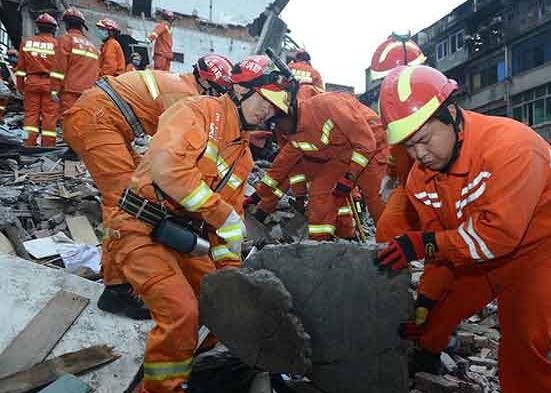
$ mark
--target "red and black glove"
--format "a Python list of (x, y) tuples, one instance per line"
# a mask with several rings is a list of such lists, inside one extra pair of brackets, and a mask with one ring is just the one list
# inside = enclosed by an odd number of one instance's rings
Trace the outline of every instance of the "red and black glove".
[(399, 334), (403, 340), (404, 339), (414, 341), (418, 341), (425, 331), (430, 311), (436, 303), (436, 301), (421, 294), (419, 294), (416, 304), (415, 311), (415, 319), (401, 323), (399, 329)]
[(412, 261), (427, 258), (432, 258), (437, 250), (436, 241), (434, 232), (408, 232), (405, 234), (397, 237), (389, 243), (386, 248), (378, 252), (377, 261), (381, 269), (388, 269), (393, 272), (397, 272), (408, 267), (408, 264)]
[(243, 207), (245, 210), (248, 206), (253, 205), (257, 205), (260, 201), (261, 199), (257, 193), (255, 192), (249, 196), (245, 197), (243, 201)]
[(335, 187), (333, 191), (333, 194), (338, 197), (347, 197), (350, 193), (354, 187), (354, 176), (350, 173), (346, 173), (345, 175), (338, 180)]

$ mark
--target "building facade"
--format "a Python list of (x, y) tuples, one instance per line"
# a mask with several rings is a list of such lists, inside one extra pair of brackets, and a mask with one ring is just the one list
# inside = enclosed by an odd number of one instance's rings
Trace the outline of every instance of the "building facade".
[[(529, 125), (551, 142), (551, 0), (468, 0), (443, 18), (415, 35), (414, 39), (422, 48), (428, 58), (428, 63), (459, 82), (460, 88), (458, 95), (459, 101), (463, 107), (487, 114), (512, 117)], [(370, 106), (376, 105), (380, 83), (372, 83), (368, 80), (369, 69), (366, 73), (366, 91), (361, 99)]]

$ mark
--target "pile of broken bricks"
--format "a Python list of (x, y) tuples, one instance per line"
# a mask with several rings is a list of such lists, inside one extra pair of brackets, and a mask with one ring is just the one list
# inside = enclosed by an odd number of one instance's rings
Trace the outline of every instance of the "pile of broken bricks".
[[(64, 268), (65, 264), (56, 248), (56, 242), (73, 243), (96, 248), (102, 235), (101, 216), (99, 193), (84, 165), (76, 157), (69, 155), (66, 147), (47, 149), (37, 148), (33, 149), (25, 148), (19, 142), (12, 144), (0, 135), (0, 253), (11, 254), (55, 268)], [(84, 277), (95, 279), (99, 278), (97, 269), (75, 267), (74, 272)], [(10, 129), (11, 135), (16, 131)]]

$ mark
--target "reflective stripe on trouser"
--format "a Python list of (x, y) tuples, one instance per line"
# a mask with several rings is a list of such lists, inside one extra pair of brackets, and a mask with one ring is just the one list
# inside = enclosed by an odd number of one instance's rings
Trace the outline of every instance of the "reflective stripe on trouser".
[[(122, 118), (118, 122), (113, 120), (120, 118), (116, 114), (118, 109), (110, 105), (103, 105), (101, 109), (104, 116), (95, 116), (96, 111), (79, 110), (71, 113), (64, 119), (63, 126), (64, 130), (63, 137), (66, 142), (82, 159), (91, 175), (102, 197), (102, 221), (105, 228), (111, 228), (110, 224), (120, 196), (129, 183), (136, 166), (132, 153), (129, 151), (123, 135), (116, 131), (128, 127)], [(112, 261), (111, 254), (104, 240), (102, 244), (102, 273), (104, 281), (108, 286), (127, 282), (121, 271)], [(103, 139), (104, 143), (97, 143)]]
[(309, 190), (309, 202), (307, 212), (309, 235), (310, 238), (316, 240), (328, 240), (335, 237), (348, 238), (353, 237), (353, 223), (351, 215), (344, 215), (338, 216), (339, 209), (347, 206), (346, 198), (338, 198), (333, 193), (335, 185), (338, 180), (348, 169), (348, 163), (344, 163), (340, 161), (334, 160), (326, 163), (321, 163), (314, 166), (308, 172), (311, 179), (311, 184)]
[[(124, 234), (120, 240), (113, 240), (110, 245), (116, 263), (120, 265), (132, 286), (148, 306), (156, 324), (149, 334), (146, 346), (144, 364), (144, 392), (172, 392), (188, 379), (189, 371), (187, 362), (191, 360), (197, 342), (198, 320), (198, 295), (202, 278), (216, 269), (209, 257), (186, 257), (152, 241), (148, 235), (136, 233), (144, 226), (133, 218), (131, 223), (126, 221)], [(136, 232), (132, 231), (131, 225), (136, 225)]]
[[(499, 345), (499, 376), (502, 393), (535, 392), (551, 392), (551, 362), (547, 357), (550, 349), (551, 341), (549, 334), (551, 330), (551, 288), (548, 284), (551, 280), (551, 261), (547, 255), (540, 258), (533, 258), (534, 264), (527, 269), (523, 261), (508, 261), (503, 265), (492, 271), (491, 276), (496, 277), (496, 270), (501, 274), (500, 290), (497, 294), (499, 310), (499, 321), (502, 336)], [(446, 295), (441, 298), (429, 314), (427, 328), (420, 341), (422, 347), (435, 353), (444, 349), (447, 345), (450, 336), (460, 322), (480, 310), (496, 296), (496, 283), (488, 275), (467, 276), (458, 276), (452, 283)]]
[(24, 108), (25, 112), (24, 119), (24, 129), (28, 131), (39, 132), (39, 127), (43, 130), (56, 130), (59, 111), (59, 105), (54, 101), (52, 99), (49, 91), (33, 91), (26, 88), (24, 99)]

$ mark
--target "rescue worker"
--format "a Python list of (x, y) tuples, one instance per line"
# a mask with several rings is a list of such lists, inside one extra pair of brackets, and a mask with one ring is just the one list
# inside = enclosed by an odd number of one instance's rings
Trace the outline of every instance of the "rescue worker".
[(142, 65), (142, 59), (141, 55), (137, 52), (132, 52), (130, 56), (130, 63), (127, 64), (126, 68), (126, 72), (130, 72), (134, 71), (143, 70), (144, 68)]
[(300, 84), (306, 84), (311, 85), (323, 92), (325, 90), (323, 81), (321, 75), (311, 64), (311, 58), (309, 53), (306, 50), (300, 49), (290, 53), (288, 57), (288, 65), (292, 72), (294, 77), (298, 80)]
[(343, 93), (323, 93), (306, 100), (298, 101), (296, 127), (297, 133), (289, 136), (290, 141), (279, 153), (270, 169), (257, 187), (257, 193), (246, 199), (246, 204), (254, 204), (259, 202), (255, 217), (261, 221), (276, 208), (277, 202), (293, 180), (289, 175), (298, 163), (303, 163), (306, 175), (311, 182), (308, 192), (309, 197), (307, 215), (309, 237), (315, 240), (328, 240), (337, 237), (350, 239), (354, 237), (354, 221), (348, 199), (351, 192), (357, 184), (362, 190), (363, 198), (372, 217), (377, 220), (385, 206), (378, 192), (385, 172), (388, 153), (385, 138), (385, 134), (378, 117), (372, 110), (362, 104), (353, 96)]
[[(113, 226), (119, 235), (111, 240), (109, 246), (133, 287), (149, 307), (156, 324), (149, 334), (145, 352), (143, 393), (185, 392), (193, 355), (197, 341), (198, 319), (197, 299), (201, 278), (219, 268), (239, 265), (241, 256), (240, 246), (245, 233), (241, 216), (244, 187), (253, 164), (244, 130), (259, 128), (279, 111), (288, 111), (288, 96), (281, 75), (266, 56), (251, 56), (234, 66), (232, 73), (233, 88), (228, 94), (216, 98), (204, 96), (181, 100), (169, 108), (160, 118), (157, 134), (153, 138), (149, 149), (133, 176), (129, 186), (120, 202), (121, 209), (113, 220)], [(158, 210), (162, 204), (167, 211), (180, 217), (204, 220), (211, 245), (210, 255), (194, 256), (168, 247), (171, 237), (159, 236), (157, 241), (151, 240), (152, 226), (146, 222), (148, 218), (162, 216)], [(182, 247), (181, 241), (171, 247)]]
[(58, 38), (59, 48), (55, 70), (51, 76), (57, 80), (52, 89), (52, 94), (60, 96), (60, 108), (62, 114), (74, 104), (83, 91), (93, 86), (99, 75), (99, 53), (97, 49), (93, 44), (83, 33), (83, 29), (88, 30), (84, 16), (76, 7), (70, 7), (63, 14), (62, 19), (65, 23), (67, 33)]
[(405, 326), (406, 333), (417, 336), (420, 346), (435, 356), (447, 346), (450, 335), (459, 322), (475, 313), (497, 297), (501, 334), (499, 353), (499, 375), (502, 393), (551, 392), (551, 252), (551, 148), (540, 136), (527, 126), (512, 119), (483, 115), (459, 108), (453, 96), (458, 84), (435, 69), (425, 66), (397, 67), (383, 80), (380, 97), (381, 112), (390, 144), (402, 144), (416, 161), (410, 173), (406, 190), (420, 218), (420, 230), (407, 232), (391, 242), (378, 256), (380, 267), (396, 271), (407, 268), (410, 261), (426, 258), (424, 263), (449, 270), (452, 281), (448, 291), (429, 306), (425, 323)]
[(26, 147), (35, 147), (40, 133), (42, 147), (54, 147), (56, 143), (56, 132), (58, 112), (59, 111), (57, 101), (51, 96), (52, 74), (54, 70), (58, 48), (58, 44), (54, 34), (58, 26), (57, 21), (50, 14), (44, 13), (38, 16), (35, 21), (39, 34), (22, 40), (19, 52), (20, 54), (16, 68), (17, 85), (18, 89), (24, 96), (24, 129), (28, 135), (24, 142)]
[(121, 46), (117, 40), (117, 37), (120, 32), (118, 24), (114, 21), (107, 18), (102, 18), (96, 24), (98, 38), (103, 42), (99, 60), (100, 76), (117, 76), (125, 72), (125, 60), (124, 53)]
[(161, 12), (162, 21), (155, 27), (154, 31), (149, 34), (148, 38), (150, 42), (154, 43), (154, 69), (168, 71), (170, 70), (171, 61), (173, 58), (172, 24), (175, 18), (173, 12), (165, 10)]
[[(162, 112), (178, 100), (187, 97), (210, 93), (220, 95), (231, 87), (230, 80), (232, 64), (225, 58), (215, 55), (208, 55), (198, 60), (193, 74), (172, 74), (151, 70), (126, 73), (118, 77), (106, 77), (102, 84), (86, 91), (67, 113), (64, 122), (64, 139), (69, 145), (83, 160), (102, 196), (102, 222), (108, 233), (113, 212), (120, 197), (138, 163), (138, 155), (133, 148), (144, 150), (144, 137), (139, 130), (133, 130), (130, 124), (135, 120), (126, 118), (105, 90), (110, 89), (131, 109), (146, 135), (154, 135), (157, 130), (158, 119)], [(123, 314), (136, 319), (149, 318), (149, 312), (140, 300), (133, 295), (130, 286), (117, 266), (113, 263), (110, 251), (103, 241), (102, 250), (102, 274), (106, 287), (98, 302), (99, 308), (106, 311)]]
[[(413, 160), (402, 146), (393, 144), (390, 148), (390, 155), (387, 175), (390, 181), (397, 185), (390, 195), (383, 212), (377, 223), (376, 232), (376, 238), (378, 242), (386, 242), (403, 233), (410, 230), (418, 229), (418, 218), (406, 194), (405, 185)], [(417, 65), (422, 64), (426, 61), (426, 57), (416, 43), (409, 38), (409, 34), (404, 37), (393, 34), (377, 47), (371, 60), (370, 77), (372, 81), (382, 79), (394, 68), (401, 65)]]

